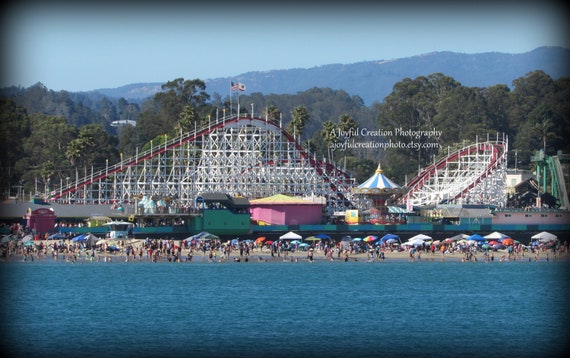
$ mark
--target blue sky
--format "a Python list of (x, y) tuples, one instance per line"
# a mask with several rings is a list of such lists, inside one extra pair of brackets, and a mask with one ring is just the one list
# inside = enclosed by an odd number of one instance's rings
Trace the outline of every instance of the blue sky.
[(273, 2), (269, 4), (222, 0), (210, 5), (161, 2), (156, 5), (134, 2), (120, 3), (42, 2), (22, 2), (6, 7), (3, 16), (3, 64), (0, 87), (15, 85), (27, 87), (39, 82), (54, 90), (82, 91), (145, 82), (165, 82), (179, 77), (205, 79), (236, 76), (245, 72), (295, 68), (308, 68), (328, 64), (392, 59), (413, 56), (436, 51), (449, 51), (467, 53), (493, 52), (522, 53), (540, 46), (569, 46), (567, 12), (559, 3), (547, 1), (444, 2), (399, 1), (397, 5), (384, 3), (334, 2), (326, 6), (295, 3), (288, 5)]

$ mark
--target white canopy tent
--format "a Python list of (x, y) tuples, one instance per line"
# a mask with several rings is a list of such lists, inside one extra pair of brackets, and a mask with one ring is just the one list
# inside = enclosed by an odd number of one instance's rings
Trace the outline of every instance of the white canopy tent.
[(301, 240), (302, 238), (302, 236), (291, 231), (281, 236), (280, 237), (281, 240)]

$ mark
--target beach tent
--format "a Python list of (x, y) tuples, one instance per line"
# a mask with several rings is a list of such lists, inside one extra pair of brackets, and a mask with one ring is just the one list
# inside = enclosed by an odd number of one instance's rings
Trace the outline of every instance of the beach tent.
[(219, 237), (213, 234), (203, 231), (198, 234), (191, 236), (183, 240), (186, 241), (200, 240), (205, 241), (219, 239)]
[(293, 240), (297, 239), (298, 240), (302, 239), (302, 236), (295, 233), (291, 231), (281, 236), (280, 237), (281, 240)]
[(472, 241), (485, 241), (486, 239), (480, 235), (478, 234), (473, 234), (467, 238), (467, 240)]
[(430, 240), (433, 239), (429, 236), (423, 234), (419, 234), (412, 237), (407, 241), (411, 241), (416, 240), (418, 239), (426, 241), (426, 240)]
[(509, 236), (505, 234), (496, 231), (492, 233), (484, 236), (484, 238), (489, 239), (501, 239), (508, 238)]
[(531, 238), (536, 240), (540, 240), (542, 242), (554, 241), (557, 240), (557, 236), (551, 233), (544, 231), (542, 232), (541, 232), (532, 236)]

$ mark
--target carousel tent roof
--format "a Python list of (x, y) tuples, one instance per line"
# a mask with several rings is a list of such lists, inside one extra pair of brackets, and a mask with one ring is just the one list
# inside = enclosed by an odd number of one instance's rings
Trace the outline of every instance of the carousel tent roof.
[(359, 185), (357, 189), (400, 189), (400, 186), (396, 184), (381, 173), (383, 172), (379, 163), (377, 170), (376, 168), (375, 174), (363, 183)]

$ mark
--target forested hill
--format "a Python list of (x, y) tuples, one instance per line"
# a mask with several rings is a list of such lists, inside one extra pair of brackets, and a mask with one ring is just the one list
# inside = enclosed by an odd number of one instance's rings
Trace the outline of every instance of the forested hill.
[[(527, 53), (513, 54), (494, 52), (490, 53), (468, 54), (448, 52), (436, 52), (412, 57), (389, 60), (367, 61), (351, 64), (331, 64), (305, 69), (289, 69), (266, 71), (255, 71), (228, 77), (205, 80), (208, 93), (219, 93), (223, 98), (229, 94), (229, 81), (240, 81), (247, 85), (247, 93), (278, 94), (293, 94), (315, 87), (323, 87), (343, 90), (350, 94), (361, 97), (366, 105), (370, 105), (374, 102), (382, 102), (391, 91), (395, 84), (405, 78), (414, 78), (418, 76), (426, 76), (433, 73), (443, 73), (453, 78), (465, 86), (474, 87), (486, 87), (498, 84), (512, 85), (513, 80), (535, 70), (542, 70), (554, 79), (570, 76), (570, 49), (555, 47), (541, 47)], [(161, 83), (127, 84), (118, 88), (100, 89), (96, 91), (110, 97), (123, 97), (130, 100), (138, 100), (151, 96), (160, 90)]]

